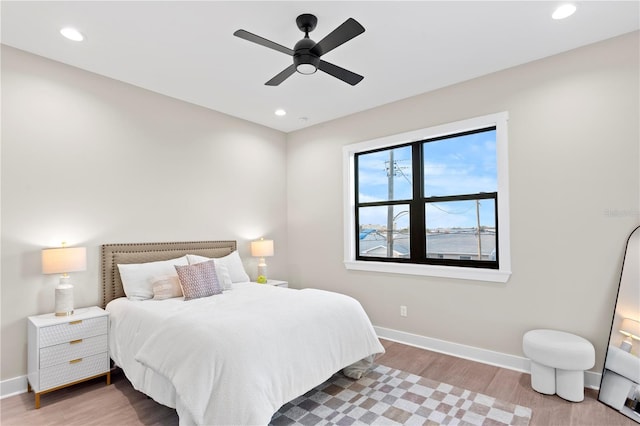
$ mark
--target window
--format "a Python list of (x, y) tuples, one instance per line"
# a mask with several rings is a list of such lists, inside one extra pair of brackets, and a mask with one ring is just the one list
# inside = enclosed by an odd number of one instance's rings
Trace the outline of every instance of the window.
[(350, 269), (451, 277), (506, 282), (510, 274), (506, 127), (507, 113), (501, 113), (347, 146), (344, 150), (345, 158), (345, 266)]

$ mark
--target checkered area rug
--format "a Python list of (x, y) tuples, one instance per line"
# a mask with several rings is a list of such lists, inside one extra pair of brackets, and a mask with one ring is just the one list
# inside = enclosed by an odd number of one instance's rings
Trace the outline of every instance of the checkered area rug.
[(359, 380), (352, 380), (339, 373), (324, 383), (298, 398), (284, 405), (271, 419), (270, 426), (295, 425), (480, 425), (486, 426), (503, 425), (528, 425), (532, 414), (532, 409), (500, 401), (492, 397), (431, 380), (381, 365), (377, 365)]

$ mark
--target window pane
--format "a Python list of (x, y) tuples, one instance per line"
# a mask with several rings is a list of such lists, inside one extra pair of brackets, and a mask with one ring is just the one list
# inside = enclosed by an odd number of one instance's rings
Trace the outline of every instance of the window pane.
[(472, 200), (426, 203), (425, 208), (426, 232), (426, 257), (440, 259), (485, 260), (496, 260), (495, 199), (483, 199), (479, 200)]
[(496, 144), (496, 131), (492, 129), (486, 131), (423, 143), (424, 189), (424, 197), (472, 194), (497, 191)]
[(401, 205), (385, 206), (363, 207), (359, 208), (359, 255), (362, 256), (394, 258), (410, 258), (409, 219), (409, 205), (403, 204)]
[(361, 203), (412, 199), (412, 173), (411, 146), (402, 147), (358, 155), (358, 196)]

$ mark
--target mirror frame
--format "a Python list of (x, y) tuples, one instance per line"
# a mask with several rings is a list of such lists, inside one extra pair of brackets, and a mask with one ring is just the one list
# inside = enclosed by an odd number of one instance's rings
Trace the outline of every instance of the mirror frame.
[(636, 422), (640, 423), (640, 341), (634, 340), (632, 346), (622, 343), (624, 336), (618, 332), (623, 318), (630, 318), (640, 323), (640, 226), (637, 226), (627, 238), (614, 310), (598, 396), (598, 401), (610, 407)]

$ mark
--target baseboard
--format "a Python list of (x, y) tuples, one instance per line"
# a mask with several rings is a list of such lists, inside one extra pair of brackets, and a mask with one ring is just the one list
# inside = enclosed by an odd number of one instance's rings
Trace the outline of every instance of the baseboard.
[[(461, 344), (395, 330), (376, 326), (373, 327), (379, 337), (392, 341), (428, 350), (453, 356), (507, 369), (530, 374), (530, 362), (528, 358), (493, 351)], [(601, 373), (587, 371), (585, 374), (585, 387), (598, 390), (601, 378)]]
[(23, 393), (27, 391), (27, 376), (25, 375), (1, 381), (0, 382), (0, 399), (12, 396)]

